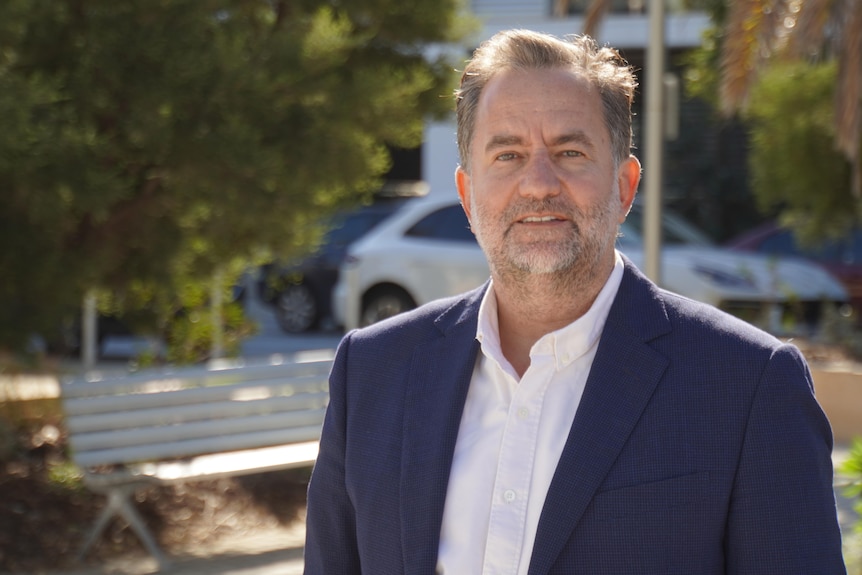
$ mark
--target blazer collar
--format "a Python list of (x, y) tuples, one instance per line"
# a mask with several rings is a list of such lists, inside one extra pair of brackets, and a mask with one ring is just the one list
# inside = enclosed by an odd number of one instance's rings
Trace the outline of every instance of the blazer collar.
[(435, 321), (440, 336), (414, 351), (406, 393), (403, 435), (401, 493), (401, 522), (405, 573), (435, 573), (444, 504), (460, 421), (479, 348), (476, 337), (478, 310), (483, 295), (488, 286), (487, 282), (483, 286), (469, 293), (441, 314)]
[(671, 331), (670, 323), (658, 288), (646, 278), (626, 259), (625, 274), (605, 326), (580, 404), (549, 490), (540, 519), (529, 571), (529, 575), (540, 575), (548, 572), (625, 444), (653, 393), (668, 364), (668, 359), (648, 346), (649, 341)]

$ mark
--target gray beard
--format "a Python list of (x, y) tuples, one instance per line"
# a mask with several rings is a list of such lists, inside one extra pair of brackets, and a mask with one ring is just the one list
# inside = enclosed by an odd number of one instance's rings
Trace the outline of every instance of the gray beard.
[[(515, 221), (524, 214), (550, 212), (570, 215), (572, 232), (567, 241), (542, 246), (540, 241), (533, 244), (515, 245), (508, 241), (511, 226), (504, 231), (502, 241), (494, 247), (484, 236), (483, 226), (476, 226), (477, 240), (485, 252), (495, 277), (527, 301), (532, 298), (535, 286), (541, 285), (552, 294), (563, 296), (579, 292), (589, 288), (596, 280), (599, 266), (616, 236), (618, 226), (613, 216), (614, 201), (610, 201), (597, 208), (594, 213), (587, 214), (570, 205), (555, 198), (542, 200), (524, 200), (510, 206), (499, 219), (505, 223)], [(487, 221), (488, 215), (474, 211), (482, 221)], [(606, 233), (602, 226), (610, 226), (614, 231)]]

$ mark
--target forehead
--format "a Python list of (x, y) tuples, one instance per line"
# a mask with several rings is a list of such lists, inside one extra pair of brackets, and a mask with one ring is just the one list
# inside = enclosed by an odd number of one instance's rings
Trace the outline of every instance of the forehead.
[(477, 138), (489, 131), (536, 128), (552, 131), (556, 129), (565, 131), (574, 128), (596, 132), (595, 136), (606, 135), (603, 106), (599, 92), (583, 75), (574, 70), (566, 68), (520, 70), (516, 69), (500, 71), (488, 82), (483, 90), (478, 104), (475, 129)]

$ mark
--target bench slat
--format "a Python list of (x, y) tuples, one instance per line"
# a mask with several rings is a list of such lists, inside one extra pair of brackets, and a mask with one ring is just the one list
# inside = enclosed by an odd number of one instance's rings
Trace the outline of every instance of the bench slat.
[[(296, 411), (227, 419), (216, 419), (185, 423), (180, 425), (159, 426), (96, 432), (76, 435), (71, 443), (72, 448), (79, 457), (87, 452), (106, 449), (120, 449), (153, 444), (172, 443), (198, 439), (208, 440), (212, 447), (206, 448), (208, 452), (218, 450), (227, 435), (259, 432), (312, 425), (322, 425), (325, 409), (321, 408), (313, 410)], [(114, 463), (109, 460), (102, 463)]]
[(277, 381), (296, 381), (305, 378), (315, 379), (326, 378), (332, 363), (330, 359), (305, 363), (290, 363), (275, 365), (255, 366), (217, 370), (202, 368), (189, 368), (160, 373), (145, 372), (97, 381), (74, 380), (63, 384), (62, 393), (65, 399), (71, 399), (104, 395), (118, 395), (167, 391), (189, 388), (242, 384), (268, 380)]
[(250, 433), (245, 433), (193, 439), (168, 443), (127, 446), (114, 449), (106, 449), (76, 453), (74, 458), (79, 467), (86, 468), (112, 463), (116, 464), (155, 461), (164, 461), (170, 458), (179, 458), (212, 453), (223, 453), (248, 449), (283, 445), (300, 442), (319, 440), (321, 428), (320, 424), (301, 427), (286, 428)]
[(92, 488), (100, 490), (143, 480), (151, 480), (166, 483), (259, 473), (312, 465), (316, 459), (319, 448), (319, 442), (315, 440), (305, 442), (251, 449), (236, 452), (209, 454), (179, 461), (131, 464), (110, 473), (88, 474), (85, 478), (88, 485)]
[(258, 397), (288, 396), (300, 393), (324, 391), (329, 387), (326, 378), (316, 376), (291, 380), (274, 380), (266, 382), (249, 382), (227, 386), (214, 386), (158, 392), (128, 394), (109, 396), (82, 397), (64, 400), (64, 409), (69, 417), (92, 414), (193, 404)]
[(256, 414), (264, 415), (269, 413), (319, 409), (325, 406), (328, 400), (328, 393), (324, 392), (306, 393), (285, 397), (274, 397), (266, 399), (245, 401), (227, 401), (142, 409), (134, 411), (125, 410), (87, 415), (73, 415), (67, 417), (66, 427), (73, 435), (103, 431), (174, 424), (209, 419), (219, 419), (248, 416)]

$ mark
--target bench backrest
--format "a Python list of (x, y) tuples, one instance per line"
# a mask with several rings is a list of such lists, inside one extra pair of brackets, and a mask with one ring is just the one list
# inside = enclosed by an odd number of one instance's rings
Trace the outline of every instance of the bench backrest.
[(73, 380), (62, 385), (61, 392), (74, 462), (83, 468), (179, 459), (212, 453), (220, 453), (318, 440), (328, 397), (328, 376), (332, 359), (311, 361), (221, 369), (187, 368), (166, 372), (133, 374), (99, 381)]

